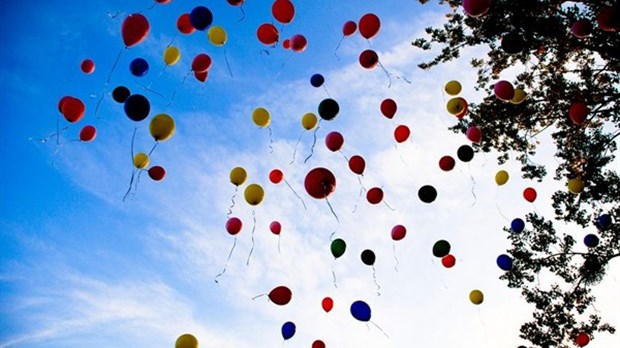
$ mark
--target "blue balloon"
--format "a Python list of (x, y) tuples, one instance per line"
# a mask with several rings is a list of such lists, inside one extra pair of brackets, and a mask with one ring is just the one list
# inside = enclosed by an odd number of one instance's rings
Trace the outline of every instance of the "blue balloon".
[(321, 86), (322, 86), (325, 81), (324, 77), (320, 74), (315, 74), (311, 76), (310, 82), (312, 86), (317, 88)]
[(207, 8), (203, 6), (197, 6), (191, 11), (190, 16), (190, 22), (193, 27), (198, 30), (203, 31), (211, 25), (213, 21), (213, 16), (211, 11)]
[(128, 97), (125, 101), (124, 106), (124, 110), (127, 116), (132, 120), (138, 122), (143, 120), (147, 118), (150, 112), (150, 103), (147, 98), (142, 95), (138, 94), (133, 94)]
[(518, 218), (515, 218), (511, 223), (511, 230), (516, 233), (519, 233), (523, 231), (525, 227), (525, 223), (522, 219)]
[(599, 216), (596, 223), (597, 227), (602, 230), (605, 230), (611, 227), (612, 223), (612, 220), (610, 215), (608, 214), (603, 214)]
[(282, 325), (282, 329), (281, 330), (284, 340), (287, 340), (291, 338), (295, 335), (296, 329), (296, 325), (292, 322), (288, 321)]
[(508, 271), (512, 269), (512, 266), (513, 262), (511, 257), (505, 254), (502, 254), (498, 256), (497, 260), (497, 264), (499, 268), (505, 271)]
[(363, 301), (359, 300), (354, 302), (351, 306), (350, 311), (353, 317), (360, 321), (362, 321), (366, 322), (370, 320), (371, 316), (371, 310), (368, 304)]
[(589, 234), (584, 237), (584, 243), (587, 247), (592, 248), (596, 247), (599, 243), (599, 239), (596, 235), (592, 234)]
[(136, 58), (130, 63), (130, 67), (131, 74), (137, 77), (140, 77), (145, 76), (149, 69), (149, 65), (147, 61), (145, 59), (141, 58)]

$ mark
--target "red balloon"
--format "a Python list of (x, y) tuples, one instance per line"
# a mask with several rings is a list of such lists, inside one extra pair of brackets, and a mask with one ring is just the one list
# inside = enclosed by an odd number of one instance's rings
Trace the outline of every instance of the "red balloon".
[(479, 143), (481, 140), (482, 134), (481, 130), (477, 127), (476, 126), (472, 126), (467, 129), (466, 134), (467, 138), (474, 143)]
[(289, 303), (292, 297), (292, 293), (290, 289), (288, 287), (284, 286), (279, 286), (275, 288), (268, 294), (270, 300), (276, 304), (279, 305), (285, 305)]
[(404, 142), (409, 138), (410, 134), (410, 129), (405, 125), (400, 125), (395, 128), (394, 133), (394, 137), (397, 142), (400, 143)]
[(493, 90), (496, 97), (504, 101), (509, 101), (513, 99), (514, 95), (514, 88), (510, 82), (503, 80), (501, 80), (496, 83)]
[(191, 34), (196, 30), (191, 23), (190, 17), (190, 13), (185, 13), (181, 15), (180, 15), (177, 20), (177, 28), (181, 33), (186, 34)]
[(379, 62), (379, 59), (377, 54), (374, 50), (367, 49), (360, 53), (359, 60), (361, 66), (367, 69), (371, 69), (375, 67)]
[(537, 196), (537, 193), (535, 189), (530, 187), (527, 187), (523, 192), (523, 196), (528, 202), (532, 203), (536, 200)]
[(339, 151), (342, 147), (344, 142), (344, 138), (343, 137), (339, 132), (333, 131), (329, 133), (328, 133), (325, 139), (325, 142), (328, 149), (334, 152)]
[(577, 336), (576, 338), (576, 342), (578, 346), (583, 347), (587, 345), (589, 343), (590, 339), (589, 335), (588, 334), (584, 332), (580, 332)]
[(402, 225), (396, 225), (392, 228), (391, 233), (391, 237), (394, 241), (398, 241), (403, 239), (405, 237), (406, 233), (406, 228)]
[(154, 167), (149, 168), (148, 173), (149, 177), (153, 180), (156, 181), (160, 181), (164, 179), (166, 173), (164, 168), (160, 166), (152, 166)]
[(273, 169), (269, 174), (269, 180), (274, 184), (278, 184), (283, 180), (284, 176), (283, 172), (281, 170), (277, 169)]
[(325, 312), (330, 312), (332, 309), (334, 304), (333, 300), (329, 297), (325, 297), (322, 301), (322, 307)]
[(61, 102), (61, 111), (65, 118), (68, 122), (73, 123), (80, 121), (84, 115), (85, 111), (85, 105), (79, 98), (70, 97)]
[(282, 45), (284, 49), (290, 49), (291, 47), (291, 41), (290, 39), (287, 39), (283, 40), (283, 41)]
[(325, 343), (321, 340), (315, 340), (312, 344), (311, 348), (326, 348), (326, 347)]
[(281, 233), (281, 224), (277, 221), (272, 221), (269, 226), (270, 230), (273, 234), (278, 235)]
[(227, 0), (230, 5), (235, 6), (239, 6), (243, 4), (245, 0)]
[(324, 198), (328, 197), (331, 193), (335, 191), (336, 185), (336, 180), (332, 172), (325, 168), (321, 167), (317, 167), (308, 172), (305, 179), (304, 185), (307, 192), (311, 197), (318, 199)]
[(208, 76), (208, 71), (200, 72), (198, 72), (194, 71), (194, 75), (197, 80), (201, 82), (205, 82), (207, 80)]
[(395, 101), (393, 99), (387, 98), (382, 101), (380, 107), (381, 113), (386, 117), (390, 119), (393, 118), (397, 110), (397, 105)]
[(458, 119), (460, 120), (463, 119), (466, 114), (468, 110), (468, 102), (463, 98), (459, 97), (459, 99), (461, 99), (463, 107), (463, 110), (460, 112), (454, 115)]
[(209, 55), (203, 53), (196, 55), (193, 60), (192, 65), (192, 71), (200, 73), (203, 73), (209, 70), (212, 64), (212, 61)]
[(463, 0), (463, 8), (466, 13), (470, 16), (476, 18), (485, 15), (489, 9), (491, 4), (491, 0)]
[(444, 171), (448, 171), (452, 170), (455, 166), (455, 161), (453, 157), (449, 156), (445, 155), (447, 156), (444, 156), (440, 159), (439, 164), (440, 169)]
[(140, 43), (146, 38), (150, 30), (150, 26), (147, 18), (143, 15), (138, 13), (134, 13), (126, 17), (123, 22), (121, 28), (121, 32), (124, 43), (126, 47), (130, 47)]
[(157, 3), (164, 4), (168, 4), (172, 2), (172, 0), (156, 0)]
[(59, 100), (58, 105), (58, 110), (61, 114), (62, 112), (62, 108), (64, 103), (68, 100), (74, 97), (68, 96), (64, 96)]
[(367, 201), (372, 204), (377, 204), (381, 202), (384, 194), (382, 189), (378, 187), (374, 187), (370, 189), (369, 189), (367, 193)]
[(298, 52), (303, 52), (307, 47), (307, 40), (304, 35), (299, 34), (297, 34), (292, 36), (290, 40), (291, 48), (293, 51)]
[(350, 36), (354, 34), (357, 30), (357, 24), (353, 21), (350, 20), (350, 21), (345, 22), (342, 29), (343, 35), (348, 36)]
[(276, 27), (269, 23), (264, 23), (259, 26), (257, 30), (257, 37), (259, 41), (265, 45), (271, 46), (277, 44), (279, 37), (279, 33)]
[(380, 28), (380, 20), (376, 15), (372, 13), (364, 14), (359, 21), (359, 31), (363, 38), (369, 39), (375, 36), (378, 32)]
[(235, 217), (229, 218), (226, 224), (226, 229), (229, 234), (234, 235), (238, 234), (241, 231), (242, 227), (242, 222), (239, 218)]
[(584, 38), (588, 36), (592, 33), (593, 29), (593, 25), (592, 24), (589, 20), (585, 19), (579, 19), (572, 24), (571, 28), (571, 32), (575, 37), (580, 38)]
[(358, 155), (354, 155), (349, 159), (348, 164), (351, 171), (356, 174), (361, 175), (362, 175), (365, 169), (365, 165), (366, 165), (365, 161), (362, 157)]
[(289, 24), (293, 20), (295, 13), (295, 8), (293, 4), (290, 0), (276, 0), (272, 5), (272, 14), (275, 19), (279, 22), (283, 24)]
[(450, 268), (454, 266), (456, 261), (455, 257), (451, 254), (449, 254), (441, 258), (442, 265), (447, 268)]
[(585, 103), (581, 102), (573, 102), (569, 109), (569, 116), (570, 118), (575, 124), (580, 125), (586, 120), (589, 112), (589, 109)]
[(615, 6), (613, 7), (609, 7), (605, 8), (597, 15), (597, 19), (598, 27), (602, 30), (608, 32), (614, 32), (620, 30), (620, 7)]
[(83, 73), (84, 72), (86, 74), (90, 74), (94, 72), (95, 70), (95, 63), (90, 59), (84, 59), (81, 63), (80, 67)]
[(89, 142), (95, 139), (96, 135), (96, 129), (94, 126), (90, 125), (85, 125), (81, 130), (79, 134), (79, 140), (85, 142)]

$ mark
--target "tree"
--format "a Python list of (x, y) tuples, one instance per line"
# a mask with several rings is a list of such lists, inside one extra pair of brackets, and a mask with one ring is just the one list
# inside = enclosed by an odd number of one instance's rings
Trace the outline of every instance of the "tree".
[[(470, 104), (467, 113), (451, 130), (464, 133), (474, 125), (482, 131), (482, 139), (474, 145), (477, 151), (497, 151), (500, 164), (512, 159), (522, 163), (522, 177), (542, 181), (548, 170), (530, 160), (537, 150), (537, 136), (544, 132), (550, 133), (556, 147), (555, 156), (559, 164), (552, 179), (568, 183), (568, 189), (556, 191), (552, 197), (555, 217), (547, 218), (531, 212), (525, 217), (530, 227), (519, 233), (505, 227), (512, 245), (508, 252), (513, 261), (512, 268), (501, 277), (512, 288), (519, 288), (525, 300), (534, 306), (532, 320), (522, 325), (520, 336), (537, 347), (561, 347), (588, 344), (584, 338), (596, 339), (596, 334), (605, 331), (613, 334), (616, 328), (604, 323), (597, 313), (592, 289), (603, 279), (612, 259), (620, 256), (620, 195), (620, 176), (611, 167), (617, 147), (616, 139), (620, 133), (619, 92), (620, 42), (620, 6), (616, 1), (592, 0), (569, 2), (554, 0), (440, 0), (439, 3), (451, 7), (442, 28), (426, 28), (429, 38), (419, 38), (412, 42), (413, 46), (429, 51), (437, 43), (442, 48), (433, 60), (418, 65), (424, 70), (460, 57), (461, 51), (468, 47), (485, 47), (486, 57), (472, 59), (471, 64), (477, 71), (477, 90), (487, 91), (488, 95), (482, 102)], [(587, 248), (576, 240), (589, 231), (596, 232), (586, 238)], [(515, 76), (510, 84), (498, 83), (501, 76)], [(511, 90), (512, 86), (528, 95), (524, 100)], [(550, 284), (540, 284), (539, 277), (551, 280)], [(418, 0), (423, 4), (429, 0)]]

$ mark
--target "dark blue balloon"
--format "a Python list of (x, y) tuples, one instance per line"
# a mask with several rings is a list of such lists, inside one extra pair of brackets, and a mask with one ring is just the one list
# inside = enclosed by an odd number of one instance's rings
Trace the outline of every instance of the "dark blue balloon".
[(525, 227), (525, 223), (522, 219), (518, 218), (515, 218), (511, 223), (511, 230), (515, 233), (519, 233), (523, 231)]
[(350, 310), (353, 317), (360, 321), (362, 321), (366, 322), (370, 320), (371, 316), (371, 310), (368, 304), (363, 301), (359, 300), (352, 303)]
[(284, 323), (281, 330), (284, 340), (287, 340), (291, 338), (295, 335), (296, 329), (296, 325), (292, 322), (288, 322)]
[(145, 59), (141, 58), (136, 58), (131, 62), (129, 67), (132, 75), (139, 77), (146, 75), (149, 69), (149, 65), (147, 61)]
[(317, 88), (321, 86), (322, 86), (325, 81), (324, 77), (320, 74), (315, 74), (311, 76), (310, 82), (312, 86)]
[(599, 239), (596, 235), (592, 234), (589, 234), (584, 237), (584, 243), (587, 247), (592, 248), (596, 247), (599, 243)]
[(190, 16), (190, 23), (195, 29), (203, 31), (211, 25), (213, 21), (213, 16), (211, 11), (207, 8), (203, 6), (197, 6), (191, 11)]
[(126, 114), (131, 120), (136, 121), (141, 121), (148, 117), (150, 110), (150, 104), (147, 98), (142, 95), (138, 94), (133, 94), (127, 98), (124, 104), (124, 110)]
[(505, 254), (500, 254), (502, 255), (499, 255), (496, 262), (500, 269), (507, 271), (511, 270), (513, 262), (511, 257)]
[(605, 230), (611, 227), (612, 223), (612, 220), (610, 215), (608, 214), (603, 214), (599, 216), (596, 223), (597, 227), (602, 230)]

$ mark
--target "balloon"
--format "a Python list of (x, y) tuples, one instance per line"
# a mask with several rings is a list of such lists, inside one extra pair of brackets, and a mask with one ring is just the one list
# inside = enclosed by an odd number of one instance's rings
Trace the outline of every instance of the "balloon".
[(148, 155), (145, 153), (140, 152), (136, 154), (133, 159), (133, 163), (136, 168), (141, 170), (147, 168), (149, 164), (150, 160)]
[(500, 254), (502, 255), (499, 255), (496, 261), (497, 264), (499, 268), (505, 271), (508, 271), (512, 269), (512, 265), (513, 263), (512, 258), (508, 255), (504, 254)]
[(346, 242), (339, 238), (334, 240), (333, 240), (330, 246), (330, 249), (332, 254), (336, 259), (343, 255), (345, 253), (346, 249)]
[(406, 230), (405, 226), (401, 225), (396, 225), (392, 228), (391, 233), (391, 237), (394, 241), (398, 241), (403, 239), (406, 235)]
[(291, 49), (296, 52), (303, 52), (307, 47), (307, 40), (305, 36), (300, 34), (297, 34), (292, 36), (290, 40), (291, 44)]
[(515, 88), (514, 91), (514, 96), (510, 101), (511, 104), (517, 105), (521, 104), (525, 99), (527, 95), (526, 94), (524, 90), (520, 88)]
[(456, 261), (455, 257), (453, 255), (449, 254), (441, 258), (442, 265), (447, 268), (450, 268), (454, 266)]
[(446, 105), (446, 108), (449, 113), (453, 115), (459, 115), (467, 110), (468, 106), (467, 102), (464, 98), (460, 97), (454, 97), (450, 99), (449, 99)]
[(386, 118), (391, 119), (393, 118), (397, 110), (397, 105), (395, 101), (392, 99), (389, 98), (385, 99), (381, 102), (380, 107), (381, 112)]
[(383, 198), (383, 194), (384, 194), (382, 189), (378, 187), (374, 187), (370, 189), (369, 189), (366, 196), (368, 202), (372, 204), (377, 204), (381, 202)]
[(596, 247), (599, 243), (599, 239), (596, 235), (592, 234), (589, 234), (584, 237), (584, 243), (587, 247), (592, 248)]
[(474, 18), (479, 17), (484, 15), (488, 12), (491, 5), (491, 0), (463, 0), (463, 8), (466, 14)]
[(262, 201), (264, 197), (264, 191), (262, 187), (260, 185), (256, 184), (251, 184), (246, 187), (246, 188), (244, 192), (244, 197), (247, 203), (253, 206), (259, 205)]
[(227, 232), (231, 235), (235, 235), (239, 233), (241, 231), (242, 227), (242, 222), (239, 218), (235, 217), (232, 217), (227, 220), (226, 224), (226, 228)]
[(371, 13), (367, 13), (360, 18), (359, 23), (359, 31), (362, 37), (367, 38), (365, 39), (370, 39), (375, 36), (378, 32), (380, 28), (380, 20), (375, 14)]
[(468, 162), (472, 160), (474, 155), (474, 153), (473, 148), (467, 145), (463, 145), (458, 148), (457, 153), (457, 157), (463, 162)]
[(516, 54), (520, 52), (524, 49), (525, 43), (522, 33), (518, 31), (512, 31), (502, 36), (501, 41), (501, 48), (508, 54)]
[(208, 71), (200, 72), (194, 71), (194, 75), (197, 80), (201, 82), (205, 82), (207, 80), (208, 76)]
[(435, 200), (437, 196), (437, 192), (435, 188), (433, 186), (429, 185), (425, 185), (420, 188), (418, 192), (418, 196), (421, 201), (425, 203), (431, 203)]
[(441, 157), (439, 161), (439, 165), (440, 169), (444, 171), (448, 171), (452, 170), (455, 166), (455, 161), (453, 157), (447, 155), (442, 157)]
[(379, 62), (379, 59), (377, 54), (374, 50), (368, 49), (367, 49), (360, 53), (359, 60), (359, 62), (361, 66), (367, 69), (371, 69), (375, 67)]
[(281, 224), (277, 221), (272, 221), (269, 226), (270, 230), (273, 234), (278, 235), (281, 233)]
[(500, 186), (505, 185), (509, 178), (509, 175), (507, 171), (503, 170), (499, 170), (496, 174), (495, 177), (495, 181), (498, 186)]
[(140, 43), (146, 38), (150, 30), (150, 26), (147, 18), (143, 15), (138, 13), (134, 13), (129, 15), (123, 20), (121, 28), (121, 32), (123, 41), (126, 47), (130, 47)]
[(597, 16), (597, 21), (599, 29), (600, 29), (606, 32), (615, 32), (620, 30), (620, 7), (616, 6), (611, 6), (613, 7), (608, 7), (601, 10)]
[(535, 189), (530, 187), (527, 187), (523, 192), (523, 196), (525, 200), (531, 203), (532, 203), (536, 200), (537, 196), (537, 193)]
[(472, 303), (476, 305), (482, 304), (484, 297), (483, 293), (479, 290), (472, 290), (469, 295), (469, 298)]
[(370, 320), (371, 316), (371, 310), (368, 304), (363, 301), (359, 300), (354, 302), (353, 302), (350, 308), (350, 311), (353, 317), (358, 320), (366, 322)]
[(606, 230), (611, 227), (612, 223), (611, 215), (607, 214), (603, 214), (598, 217), (596, 222), (595, 225), (601, 230)]
[(350, 158), (348, 162), (349, 168), (353, 173), (360, 175), (362, 175), (365, 169), (365, 161), (362, 156), (357, 155), (355, 155)]
[(65, 102), (74, 97), (67, 96), (63, 96), (63, 97), (59, 99), (58, 106), (58, 110), (61, 114), (62, 112), (62, 108)]
[(318, 110), (319, 115), (322, 119), (327, 120), (331, 120), (335, 118), (339, 112), (339, 105), (334, 99), (328, 98), (323, 100), (319, 103)]
[(325, 168), (321, 167), (317, 167), (309, 171), (306, 177), (304, 182), (305, 188), (308, 194), (312, 197), (318, 199), (324, 198), (328, 197), (331, 193), (335, 191), (336, 185), (336, 180), (332, 172)]
[(165, 49), (163, 57), (165, 64), (169, 66), (175, 65), (180, 59), (180, 52), (178, 48), (174, 46), (170, 46)]
[(290, 0), (275, 0), (273, 4), (271, 9), (273, 17), (279, 22), (283, 24), (289, 24), (293, 20), (295, 13), (295, 8), (293, 4)]
[(210, 27), (207, 33), (209, 41), (209, 42), (215, 46), (221, 47), (222, 46), (226, 43), (227, 39), (227, 34), (224, 28), (220, 26), (213, 26), (211, 27)]
[(324, 297), (326, 298), (323, 298), (321, 305), (324, 311), (328, 313), (329, 312), (332, 310), (334, 304), (333, 300), (329, 297)]
[(466, 134), (467, 138), (474, 143), (478, 143), (481, 141), (482, 133), (479, 127), (475, 126), (472, 126), (467, 129)]
[(325, 81), (324, 77), (320, 74), (315, 74), (311, 76), (310, 81), (311, 85), (314, 87), (318, 88), (318, 87), (322, 86)]
[(279, 37), (279, 33), (276, 27), (269, 23), (264, 23), (259, 26), (257, 30), (257, 37), (259, 41), (265, 45), (269, 46), (274, 45), (278, 42)]
[(289, 303), (292, 297), (292, 293), (290, 289), (288, 287), (284, 286), (279, 286), (275, 288), (268, 294), (270, 300), (276, 304), (279, 305), (285, 305)]
[(185, 13), (181, 15), (180, 15), (177, 20), (177, 29), (183, 34), (192, 34), (195, 30), (195, 29), (191, 23), (190, 13)]
[(590, 110), (584, 102), (573, 102), (569, 109), (569, 116), (573, 123), (579, 125), (583, 124), (587, 118)]
[(318, 117), (313, 113), (307, 113), (305, 114), (304, 114), (301, 120), (302, 127), (306, 130), (310, 130), (314, 129), (317, 125), (318, 121)]
[(168, 4), (172, 2), (172, 0), (154, 0), (158, 3), (163, 4)]
[(241, 167), (236, 167), (231, 170), (231, 171), (229, 175), (230, 181), (233, 185), (238, 186), (242, 185), (246, 180), (247, 178), (247, 173), (245, 169)]
[(84, 72), (86, 74), (92, 74), (95, 70), (95, 63), (90, 59), (84, 59), (81, 63), (80, 67), (83, 73)]
[(432, 252), (435, 257), (441, 258), (449, 254), (450, 252), (451, 246), (449, 242), (445, 240), (440, 240), (436, 242), (435, 242), (432, 249)]
[(140, 94), (134, 94), (129, 96), (126, 100), (124, 104), (124, 110), (127, 116), (132, 120), (138, 122), (143, 120), (149, 116), (150, 110), (150, 104), (147, 98)]
[(376, 258), (375, 254), (372, 250), (366, 249), (361, 254), (361, 259), (364, 264), (370, 266), (374, 265)]
[(509, 101), (513, 99), (515, 93), (514, 88), (510, 82), (503, 80), (497, 82), (494, 86), (493, 91), (496, 97), (501, 100), (505, 101)]
[(395, 128), (394, 132), (394, 136), (395, 140), (399, 143), (403, 143), (404, 142), (409, 138), (410, 134), (410, 129), (405, 125), (400, 125)]
[(517, 233), (519, 233), (523, 231), (525, 227), (525, 223), (522, 219), (518, 218), (516, 218), (512, 220), (511, 224), (511, 228), (512, 232)]
[(175, 123), (172, 117), (166, 114), (159, 114), (152, 118), (150, 123), (149, 130), (151, 135), (155, 141), (165, 141), (174, 135), (175, 131)]
[(344, 142), (344, 138), (343, 137), (339, 132), (333, 131), (326, 135), (325, 140), (326, 147), (331, 151), (334, 152), (339, 151), (342, 147)]
[(447, 82), (444, 87), (444, 91), (449, 95), (451, 96), (455, 96), (459, 94), (461, 92), (462, 88), (460, 82), (455, 80), (450, 80), (452, 81)]
[(129, 68), (131, 73), (131, 74), (137, 77), (141, 77), (147, 74), (147, 73), (149, 69), (149, 65), (147, 61), (145, 59), (141, 58), (137, 58), (131, 61)]
[(75, 123), (81, 120), (85, 113), (85, 105), (79, 98), (69, 97), (61, 101), (61, 112), (67, 121), (71, 123)]
[(235, 6), (239, 6), (243, 4), (245, 0), (227, 0), (230, 5)]
[(289, 39), (285, 39), (284, 41), (283, 39), (282, 45), (284, 49), (290, 49), (291, 47), (291, 40)]
[(578, 194), (582, 192), (584, 188), (584, 182), (579, 178), (573, 178), (568, 180), (568, 184), (567, 184), (569, 192), (573, 193), (574, 194)]
[(127, 87), (123, 86), (118, 86), (113, 90), (112, 95), (113, 99), (117, 102), (120, 103), (124, 103), (130, 95), (130, 91)]
[(262, 107), (258, 107), (253, 111), (252, 115), (252, 119), (255, 124), (261, 128), (263, 128), (269, 126), (270, 122), (270, 114), (268, 110)]
[(203, 53), (195, 56), (192, 62), (192, 71), (197, 72), (205, 72), (209, 70), (212, 64), (212, 60), (209, 55)]
[(345, 22), (343, 26), (342, 31), (344, 36), (350, 36), (354, 34), (357, 30), (357, 26), (356, 22), (350, 20), (346, 22)]
[(80, 141), (85, 142), (89, 142), (95, 139), (96, 135), (96, 129), (94, 126), (90, 125), (85, 125), (81, 130), (79, 134), (79, 137)]
[(148, 169), (148, 174), (151, 179), (155, 181), (160, 181), (164, 179), (166, 173), (164, 168), (160, 166), (154, 166)]
[(282, 336), (284, 340), (287, 340), (291, 338), (295, 335), (296, 329), (296, 325), (292, 322), (288, 321), (283, 324), (281, 330)]
[(589, 335), (588, 334), (584, 332), (580, 332), (577, 336), (576, 338), (576, 342), (578, 346), (582, 347), (587, 345), (589, 343), (590, 339)]
[(326, 347), (325, 343), (321, 340), (315, 340), (312, 344), (311, 348), (324, 348)]
[(190, 22), (194, 28), (198, 30), (203, 31), (212, 24), (213, 18), (212, 12), (207, 8), (203, 6), (196, 6), (190, 13)]
[(178, 337), (175, 343), (175, 348), (198, 348), (199, 346), (198, 340), (192, 334), (186, 333), (187, 334), (183, 334)]
[(281, 170), (277, 169), (273, 169), (269, 174), (269, 180), (274, 184), (278, 184), (283, 180), (284, 176), (283, 172)]

